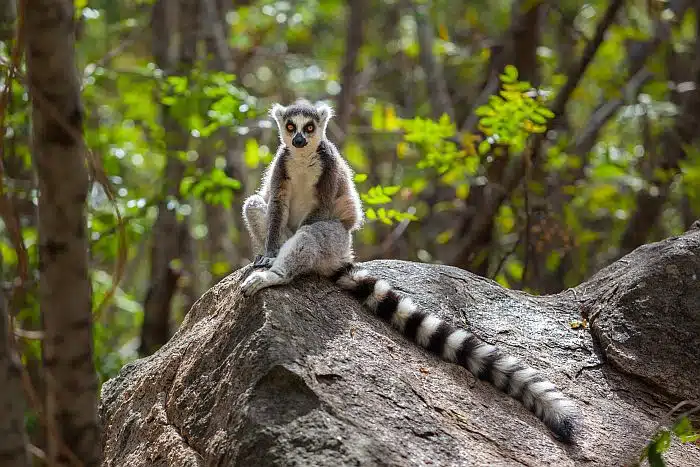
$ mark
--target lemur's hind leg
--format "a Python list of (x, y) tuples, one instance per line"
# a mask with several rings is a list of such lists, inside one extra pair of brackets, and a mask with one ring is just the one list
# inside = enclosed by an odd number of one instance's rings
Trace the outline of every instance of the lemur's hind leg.
[(269, 270), (255, 271), (242, 283), (241, 288), (245, 296), (253, 295), (264, 288), (288, 283), (298, 276), (314, 272), (326, 276), (331, 275), (341, 267), (353, 261), (353, 254), (351, 246), (351, 235), (339, 221), (320, 221), (302, 227), (289, 239), (283, 245)]
[[(253, 251), (256, 254), (261, 255), (264, 251), (265, 242), (268, 228), (267, 217), (267, 204), (262, 196), (258, 194), (253, 194), (245, 200), (242, 208), (243, 218), (247, 230), (251, 240)], [(288, 227), (284, 227), (282, 237), (282, 242), (291, 237), (292, 233)]]
[(253, 194), (245, 200), (242, 209), (243, 219), (250, 237), (254, 254), (262, 253), (264, 247), (267, 228), (267, 204), (260, 194)]

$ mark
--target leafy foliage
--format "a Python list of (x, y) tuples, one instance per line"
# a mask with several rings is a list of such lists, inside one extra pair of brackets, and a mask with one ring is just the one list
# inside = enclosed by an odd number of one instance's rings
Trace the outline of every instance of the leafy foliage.
[(671, 445), (672, 437), (675, 435), (681, 443), (694, 443), (700, 440), (700, 431), (695, 430), (692, 425), (688, 416), (681, 416), (675, 422), (669, 430), (665, 428), (658, 431), (655, 435), (649, 442), (643, 451), (639, 461), (648, 460), (650, 467), (665, 467), (666, 463), (663, 458), (663, 453), (667, 451)]
[(234, 194), (234, 192), (242, 187), (239, 181), (229, 177), (220, 169), (213, 169), (211, 172), (183, 178), (180, 187), (180, 192), (184, 197), (192, 196), (205, 202), (212, 205), (220, 204), (230, 209)]
[(397, 186), (384, 186), (378, 185), (369, 189), (366, 193), (361, 193), (361, 199), (365, 204), (371, 206), (366, 208), (366, 215), (369, 220), (378, 220), (386, 224), (391, 225), (394, 221), (417, 220), (417, 218), (412, 212), (401, 212), (395, 209), (387, 209), (383, 207), (376, 208), (373, 206), (392, 203), (392, 196), (398, 193), (401, 187)]
[(490, 96), (488, 104), (478, 107), (475, 112), (480, 118), (479, 123), (480, 128), (487, 137), (479, 143), (478, 150), (480, 155), (486, 154), (494, 143), (506, 145), (519, 152), (525, 149), (526, 142), (530, 134), (541, 133), (546, 130), (548, 119), (554, 118), (554, 113), (544, 105), (546, 94), (534, 89), (528, 81), (518, 81), (518, 70), (512, 65), (506, 65), (504, 73), (500, 75), (503, 89), (496, 95)]
[[(400, 2), (377, 2), (363, 22), (365, 40), (358, 49), (350, 125), (343, 132), (342, 152), (353, 168), (369, 223), (357, 234), (357, 257), (370, 260), (387, 243), (392, 257), (453, 264), (533, 292), (557, 292), (577, 283), (617, 257), (631, 218), (643, 211), (638, 199), (661, 200), (660, 215), (643, 227), (648, 241), (682, 232), (700, 213), (700, 154), (696, 142), (685, 144), (681, 155), (671, 154), (665, 136), (678, 120), (683, 85), (694, 79), (687, 71), (697, 39), (695, 11), (688, 11), (659, 49), (644, 64), (652, 77), (637, 88), (629, 87), (628, 67), (639, 41), (652, 40), (661, 11), (649, 10), (645, 3), (630, 2), (606, 37), (556, 123), (549, 102), (565, 84), (609, 2), (597, 0), (582, 5), (560, 1), (536, 26), (539, 34), (523, 57), (507, 56), (505, 63), (494, 44), (509, 41), (513, 17), (543, 2), (430, 2), (427, 18), (435, 30), (432, 57), (441, 68), (455, 115), (432, 109), (429, 64), (422, 63), (415, 16)], [(243, 197), (254, 190), (279, 141), (265, 110), (274, 102), (301, 97), (330, 100), (342, 98), (348, 3), (338, 0), (297, 2), (262, 0), (235, 7), (229, 2), (217, 18), (230, 53), (229, 67), (221, 66), (211, 28), (201, 35), (196, 62), (187, 69), (166, 72), (154, 64), (151, 39), (151, 0), (74, 2), (81, 25), (77, 51), (83, 79), (82, 98), (86, 112), (85, 139), (111, 181), (125, 225), (128, 248), (125, 275), (109, 307), (95, 318), (95, 363), (102, 381), (114, 375), (123, 363), (136, 357), (150, 275), (149, 250), (160, 240), (151, 236), (166, 182), (176, 187), (166, 206), (187, 222), (192, 247), (172, 307), (175, 326), (191, 302), (184, 294), (200, 295), (215, 279), (251, 260), (239, 210)], [(36, 213), (37, 187), (33, 180), (26, 77), (20, 76), (14, 83), (5, 118), (4, 185), (19, 213), (30, 273), (27, 293), (15, 317), (21, 330), (39, 331)], [(109, 288), (119, 248), (115, 215), (102, 188), (94, 183), (88, 204), (91, 276), (96, 305)], [(18, 258), (5, 225), (0, 240), (6, 289), (14, 288)], [(494, 208), (469, 255), (460, 254), (478, 215)], [(40, 346), (37, 340), (22, 338), (24, 362), (41, 361)], [(516, 171), (523, 160), (535, 161), (529, 178), (509, 184), (506, 176)], [(671, 434), (656, 437), (647, 458), (658, 459)], [(181, 179), (169, 180), (164, 168), (175, 159), (184, 167)], [(480, 101), (486, 82), (498, 76), (498, 92)], [(534, 134), (544, 138), (539, 154), (525, 154)], [(4, 72), (10, 59), (7, 45), (0, 45), (0, 67)], [(478, 126), (471, 134), (463, 122), (476, 115)], [(596, 127), (597, 118), (614, 104), (610, 117)], [(218, 246), (211, 238), (217, 227), (224, 230)], [(489, 206), (494, 193), (503, 194), (500, 204)], [(340, 136), (331, 123), (331, 138)], [(591, 145), (581, 144), (592, 133)]]

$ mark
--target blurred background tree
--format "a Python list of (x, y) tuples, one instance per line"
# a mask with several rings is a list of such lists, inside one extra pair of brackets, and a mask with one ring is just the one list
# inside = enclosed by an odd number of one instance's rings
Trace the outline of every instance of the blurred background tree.
[[(127, 361), (153, 352), (164, 344), (197, 298), (216, 281), (252, 260), (240, 213), (242, 199), (256, 189), (261, 173), (277, 148), (278, 135), (266, 113), (274, 102), (288, 103), (300, 97), (332, 103), (338, 112), (328, 131), (354, 169), (369, 221), (356, 238), (358, 260), (389, 258), (451, 264), (531, 293), (552, 293), (571, 287), (637, 246), (685, 231), (700, 214), (700, 152), (696, 136), (699, 125), (700, 19), (697, 3), (688, 0), (496, 1), (385, 1), (77, 0), (76, 58), (81, 75), (85, 141), (96, 159), (88, 201), (89, 270), (94, 304), (94, 363), (100, 382), (114, 375)], [(26, 257), (5, 223), (1, 240), (5, 297), (22, 288), (22, 299), (9, 309), (27, 374), (39, 382), (41, 370), (37, 221), (38, 187), (31, 157), (29, 99), (24, 65), (18, 69), (11, 90), (8, 85), (16, 8), (6, 1), (0, 19), (0, 61), (6, 104), (4, 108), (3, 185), (19, 221)], [(26, 421), (35, 443), (41, 444), (32, 414)], [(104, 172), (116, 199), (112, 203), (98, 174)], [(16, 281), (25, 262), (27, 281)], [(125, 221), (121, 230), (115, 213), (115, 205)], [(119, 287), (108, 297), (116, 279)]]

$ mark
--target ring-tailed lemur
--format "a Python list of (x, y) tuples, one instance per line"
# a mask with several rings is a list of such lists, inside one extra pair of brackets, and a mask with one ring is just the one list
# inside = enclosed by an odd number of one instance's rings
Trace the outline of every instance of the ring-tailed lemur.
[(497, 347), (483, 342), (466, 330), (453, 327), (434, 315), (418, 309), (409, 297), (400, 297), (385, 280), (370, 276), (368, 271), (353, 265), (352, 232), (360, 228), (364, 219), (361, 203), (353, 181), (351, 169), (335, 147), (326, 137), (326, 127), (333, 110), (325, 104), (314, 106), (306, 101), (298, 101), (287, 108), (275, 103), (270, 112), (279, 127), (281, 145), (263, 178), (259, 192), (246, 199), (243, 208), (243, 216), (256, 251), (260, 251), (253, 264), (264, 269), (252, 272), (241, 285), (244, 296), (250, 296), (264, 288), (289, 282), (303, 274), (316, 273), (329, 278), (410, 339), (448, 361), (462, 365), (480, 379), (486, 380), (521, 402), (547, 425), (561, 441), (571, 442), (578, 422), (576, 405), (534, 370), (511, 356), (504, 355)]

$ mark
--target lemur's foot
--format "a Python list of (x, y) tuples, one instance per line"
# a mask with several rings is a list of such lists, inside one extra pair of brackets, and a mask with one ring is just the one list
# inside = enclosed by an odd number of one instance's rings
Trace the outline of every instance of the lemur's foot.
[(287, 281), (277, 274), (269, 270), (263, 271), (254, 271), (247, 277), (241, 285), (241, 289), (245, 297), (251, 296), (263, 289), (269, 287), (280, 284), (286, 283)]
[(272, 265), (274, 261), (275, 258), (270, 257), (263, 255), (258, 254), (255, 258), (253, 263), (253, 267), (256, 268), (264, 268), (269, 269)]

